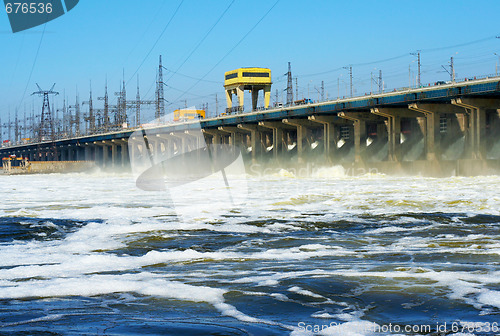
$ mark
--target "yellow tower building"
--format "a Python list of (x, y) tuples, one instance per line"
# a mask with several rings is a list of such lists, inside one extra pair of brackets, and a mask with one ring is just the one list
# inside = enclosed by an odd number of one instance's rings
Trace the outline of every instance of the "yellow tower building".
[[(244, 91), (249, 90), (252, 95), (252, 110), (256, 110), (257, 106), (258, 94), (259, 90), (264, 90), (264, 107), (268, 108), (269, 106), (271, 90), (271, 70), (267, 68), (241, 68), (226, 72), (225, 77), (224, 86), (226, 91), (227, 107), (226, 112), (243, 111), (244, 101)], [(238, 99), (238, 106), (233, 109), (233, 94), (237, 95)]]

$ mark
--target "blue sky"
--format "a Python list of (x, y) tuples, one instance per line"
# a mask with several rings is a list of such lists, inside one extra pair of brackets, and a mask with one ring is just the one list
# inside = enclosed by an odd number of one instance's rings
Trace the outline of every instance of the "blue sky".
[[(0, 13), (0, 116), (5, 123), (9, 109), (12, 118), (17, 107), (21, 116), (25, 108), (39, 113), (41, 98), (29, 96), (36, 88), (35, 82), (48, 89), (54, 83), (61, 94), (53, 102), (61, 106), (64, 92), (72, 105), (78, 88), (80, 100), (87, 100), (91, 80), (94, 97), (103, 95), (106, 77), (110, 93), (118, 92), (124, 71), (129, 99), (136, 98), (136, 73), (139, 77), (142, 99), (153, 99), (155, 76), (159, 54), (163, 55), (167, 85), (165, 95), (169, 103), (167, 109), (209, 103), (209, 113), (214, 113), (216, 92), (219, 100), (219, 112), (225, 107), (223, 72), (239, 67), (258, 66), (271, 68), (273, 76), (273, 102), (278, 88), (279, 101), (286, 83), (287, 62), (291, 62), (293, 75), (298, 80), (299, 98), (308, 97), (317, 101), (322, 80), (329, 97), (345, 96), (348, 73), (343, 67), (353, 64), (354, 90), (357, 95), (370, 91), (371, 74), (382, 70), (385, 85), (390, 89), (414, 84), (417, 69), (415, 56), (409, 54), (421, 49), (423, 83), (450, 79), (442, 67), (447, 65), (452, 55), (455, 59), (457, 78), (494, 74), (500, 48), (500, 29), (496, 16), (500, 11), (500, 0), (400, 1), (318, 1), (271, 0), (264, 1), (222, 0), (218, 1), (172, 0), (112, 0), (100, 1), (82, 0), (74, 9), (56, 20), (24, 32), (11, 33), (7, 15)], [(154, 111), (147, 111), (144, 119), (152, 118)], [(178, 74), (171, 73), (178, 68)]]

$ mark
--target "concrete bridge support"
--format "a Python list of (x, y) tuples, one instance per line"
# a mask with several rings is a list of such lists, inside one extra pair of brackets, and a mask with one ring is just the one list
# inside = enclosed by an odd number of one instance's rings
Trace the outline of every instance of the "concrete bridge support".
[(500, 106), (500, 99), (476, 98), (457, 98), (452, 100), (452, 104), (466, 109), (469, 122), (468, 124), (469, 128), (469, 146), (472, 159), (486, 159), (487, 154), (486, 153), (487, 146), (486, 141), (486, 121), (487, 117), (486, 110), (491, 109), (497, 110)]
[(415, 118), (421, 115), (420, 114), (405, 108), (372, 108), (370, 113), (377, 115), (387, 118), (388, 147), (388, 157), (390, 161), (396, 161), (398, 162), (402, 160), (401, 145), (401, 118)]
[(240, 147), (244, 145), (244, 138), (246, 137), (247, 131), (237, 127), (229, 126), (222, 126), (218, 127), (218, 131), (219, 130), (230, 134), (229, 143), (231, 145)]
[(442, 153), (440, 125), (441, 114), (448, 113), (463, 113), (464, 110), (449, 104), (442, 104), (414, 103), (409, 105), (409, 109), (424, 114), (425, 116), (425, 129), (424, 134), (425, 140), (426, 156), (427, 160), (442, 160)]
[(381, 121), (380, 117), (370, 113), (364, 112), (346, 112), (342, 111), (338, 113), (339, 117), (347, 120), (351, 120), (354, 124), (354, 162), (359, 163), (365, 162), (368, 158), (366, 152), (366, 141), (368, 136), (366, 126), (367, 122), (374, 122)]
[(354, 112), (342, 112), (344, 111), (338, 113), (338, 116), (347, 120), (353, 121), (354, 125), (354, 137), (355, 159), (355, 163), (363, 163), (366, 159), (365, 155), (367, 135), (366, 130), (366, 122), (370, 117), (370, 115), (366, 113)]
[(91, 150), (90, 145), (89, 143), (85, 143), (84, 152), (84, 160), (87, 161), (91, 161), (92, 157), (91, 156)]
[(282, 156), (285, 151), (285, 147), (286, 145), (284, 139), (284, 130), (287, 126), (280, 122), (270, 121), (259, 121), (259, 126), (273, 130), (272, 131), (273, 157), (273, 159), (278, 163), (280, 156)]
[(169, 137), (174, 140), (176, 148), (177, 154), (189, 152), (189, 146), (187, 137), (184, 133), (176, 132), (171, 132), (170, 134), (169, 132)]
[(308, 120), (323, 125), (323, 141), (325, 160), (328, 164), (335, 160), (335, 153), (337, 148), (337, 144), (339, 137), (339, 132), (336, 126), (338, 124), (344, 124), (348, 123), (346, 120), (337, 116), (323, 116), (313, 115), (308, 117)]
[(304, 140), (306, 140), (307, 136), (308, 129), (313, 127), (317, 124), (308, 120), (302, 119), (283, 119), (282, 122), (283, 124), (290, 125), (295, 127), (297, 136), (296, 139), (297, 148), (298, 162), (300, 163), (304, 163)]
[(211, 146), (207, 142), (207, 146), (210, 146), (215, 154), (217, 153), (217, 145), (220, 145), (224, 143), (224, 136), (228, 133), (217, 129), (202, 129), (202, 133), (209, 135), (211, 138)]
[(252, 163), (256, 163), (259, 156), (261, 156), (263, 151), (262, 144), (263, 130), (258, 125), (250, 124), (238, 124), (237, 128), (250, 132), (250, 145), (252, 149)]

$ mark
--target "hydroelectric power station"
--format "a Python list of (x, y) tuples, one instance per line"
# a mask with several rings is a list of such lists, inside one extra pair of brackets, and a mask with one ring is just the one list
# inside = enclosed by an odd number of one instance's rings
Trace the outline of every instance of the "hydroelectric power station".
[[(159, 153), (181, 149), (185, 152), (199, 140), (189, 132), (200, 127), (208, 146), (226, 144), (240, 147), (246, 162), (280, 166), (329, 165), (341, 165), (354, 171), (373, 168), (382, 173), (401, 173), (435, 175), (468, 175), (496, 173), (500, 171), (500, 77), (496, 76), (461, 81), (439, 82), (434, 85), (368, 94), (363, 96), (313, 102), (308, 99), (269, 107), (271, 87), (271, 70), (264, 68), (242, 68), (226, 72), (224, 84), (228, 107), (224, 113), (208, 118), (201, 112), (187, 118), (179, 118), (179, 111), (175, 120), (141, 125), (139, 112), (141, 104), (156, 104), (158, 121), (162, 119), (164, 104), (160, 63), (157, 97), (154, 101), (141, 101), (138, 92), (136, 101), (126, 101), (124, 85), (115, 106), (107, 106), (101, 111), (91, 107), (86, 120), (94, 123), (89, 134), (75, 134), (60, 138), (52, 137), (46, 122), (39, 132), (41, 136), (33, 142), (7, 145), (0, 149), (0, 157), (22, 157), (34, 161), (92, 161), (102, 168), (128, 167), (131, 155), (145, 155), (145, 148), (129, 148), (128, 144), (131, 134), (141, 128), (156, 134), (147, 141), (148, 151)], [(134, 127), (127, 126), (126, 111), (129, 106), (136, 106), (136, 122)], [(244, 111), (243, 97), (246, 90), (252, 93), (251, 111)], [(44, 94), (44, 108), (49, 110), (48, 95), (54, 93), (53, 88), (48, 91), (39, 90), (36, 94)], [(95, 121), (97, 112), (104, 112), (106, 116), (98, 131)], [(257, 103), (259, 90), (264, 91), (264, 106), (259, 109)], [(114, 113), (119, 127), (109, 127), (109, 114)], [(233, 103), (233, 94), (237, 94), (238, 106)], [(51, 117), (44, 111), (43, 118)], [(92, 95), (87, 103), (92, 104)]]

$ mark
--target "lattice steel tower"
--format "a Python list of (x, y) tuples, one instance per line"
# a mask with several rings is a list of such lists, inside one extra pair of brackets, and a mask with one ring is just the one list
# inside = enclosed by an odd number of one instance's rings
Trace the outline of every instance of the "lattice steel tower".
[(292, 63), (288, 62), (287, 82), (287, 90), (286, 88), (287, 94), (287, 105), (291, 105), (293, 102), (293, 92), (292, 81), (291, 64)]
[(159, 59), (159, 67), (157, 84), (156, 97), (157, 102), (156, 105), (156, 109), (155, 118), (157, 119), (163, 117), (165, 113), (165, 106), (164, 91), (163, 84), (164, 86), (163, 78), (163, 74), (162, 57), (160, 54)]
[(54, 140), (55, 136), (53, 126), (53, 122), (51, 110), (49, 100), (49, 95), (57, 95), (60, 93), (53, 90), (55, 86), (55, 82), (50, 90), (42, 90), (40, 86), (36, 84), (39, 90), (40, 91), (33, 92), (32, 95), (36, 95), (43, 96), (43, 103), (41, 116), (41, 120), (38, 137), (40, 141)]

